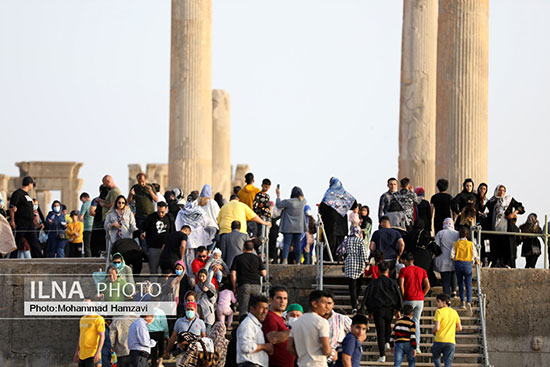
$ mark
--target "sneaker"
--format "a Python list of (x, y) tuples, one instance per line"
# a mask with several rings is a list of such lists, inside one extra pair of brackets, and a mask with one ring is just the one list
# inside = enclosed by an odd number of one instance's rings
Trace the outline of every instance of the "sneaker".
[(457, 298), (458, 296), (456, 292), (452, 292), (451, 297), (453, 298)]
[(386, 356), (382, 356), (376, 361), (379, 362), (386, 362)]
[(472, 316), (473, 312), (472, 314), (472, 308), (471, 303), (467, 303), (466, 307), (468, 315), (471, 316)]
[(355, 308), (353, 309), (352, 309), (351, 313), (352, 315), (356, 315), (357, 313), (357, 309)]
[(466, 309), (466, 305), (465, 302), (461, 302), (460, 305), (460, 309)]
[(385, 343), (385, 349), (384, 347), (385, 351), (387, 351), (391, 350), (390, 344), (389, 343)]

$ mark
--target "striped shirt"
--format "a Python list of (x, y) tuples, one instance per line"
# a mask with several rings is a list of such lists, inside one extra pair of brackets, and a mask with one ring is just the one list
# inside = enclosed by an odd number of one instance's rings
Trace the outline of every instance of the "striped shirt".
[(410, 317), (404, 316), (404, 317), (396, 321), (390, 339), (390, 345), (394, 346), (394, 343), (405, 343), (410, 342), (412, 347), (416, 348), (415, 328), (415, 324)]

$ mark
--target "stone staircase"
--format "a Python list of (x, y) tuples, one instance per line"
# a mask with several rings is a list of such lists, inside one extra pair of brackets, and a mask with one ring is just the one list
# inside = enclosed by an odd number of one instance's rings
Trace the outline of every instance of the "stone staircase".
[[(458, 298), (453, 299), (451, 307), (458, 311), (463, 327), (463, 331), (456, 334), (456, 347), (453, 367), (482, 367), (483, 358), (481, 336), (481, 322), (479, 316), (479, 306), (477, 298), (477, 285), (473, 279), (472, 316), (468, 315), (466, 310), (458, 309), (459, 302)], [(432, 287), (432, 296), (426, 297), (421, 318), (421, 340), (420, 344), (421, 352), (416, 358), (416, 367), (433, 366), (431, 348), (434, 338), (432, 334), (433, 323), (436, 307), (435, 296), (442, 291), (441, 287)], [(323, 278), (324, 289), (332, 292), (335, 296), (335, 303), (334, 310), (351, 316), (351, 307), (349, 297), (349, 290), (346, 279), (340, 267), (325, 267), (326, 271)], [(377, 362), (379, 355), (374, 322), (369, 320), (367, 339), (363, 344), (363, 356), (361, 366), (393, 366), (393, 356), (392, 352), (386, 352), (386, 363)], [(407, 367), (405, 360), (402, 365)], [(363, 299), (361, 295), (359, 302)]]

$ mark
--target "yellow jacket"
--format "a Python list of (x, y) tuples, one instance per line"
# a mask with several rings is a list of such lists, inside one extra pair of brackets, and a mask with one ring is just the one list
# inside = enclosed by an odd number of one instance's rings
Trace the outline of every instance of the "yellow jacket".
[(84, 226), (82, 222), (78, 221), (76, 222), (68, 223), (67, 226), (66, 234), (68, 239), (70, 243), (82, 243), (83, 241), (83, 232)]
[(474, 260), (478, 260), (478, 256), (477, 251), (472, 242), (466, 239), (460, 239), (455, 242), (453, 248), (451, 252), (451, 258), (455, 261), (462, 261), (471, 262)]

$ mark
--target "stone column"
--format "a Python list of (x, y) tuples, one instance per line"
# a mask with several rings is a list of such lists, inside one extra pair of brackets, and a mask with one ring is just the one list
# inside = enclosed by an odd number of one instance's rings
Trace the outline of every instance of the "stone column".
[(399, 145), (399, 178), (409, 177), (412, 185), (424, 187), (428, 198), (434, 193), (435, 181), (436, 110), (437, 46), (438, 4), (436, 0), (404, 0), (404, 8), (402, 44), (400, 116)]
[(231, 135), (230, 112), (230, 98), (229, 93), (223, 90), (213, 90), (212, 95), (212, 114), (213, 136), (212, 145), (213, 149), (212, 158), (212, 175), (213, 193), (220, 192), (228, 200), (231, 190), (232, 173), (231, 166)]
[(488, 179), (488, 74), (489, 22), (489, 0), (441, 0), (439, 5), (437, 85), (437, 121), (436, 176), (449, 179), (449, 192), (454, 195), (461, 190), (463, 180), (469, 177), (473, 179), (476, 185)]
[(211, 0), (172, 0), (171, 77), (170, 112), (169, 169), (168, 188), (180, 187), (187, 193), (192, 190), (200, 190), (203, 184), (212, 184), (212, 130), (211, 49), (212, 7)]

